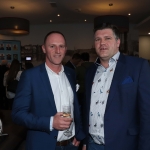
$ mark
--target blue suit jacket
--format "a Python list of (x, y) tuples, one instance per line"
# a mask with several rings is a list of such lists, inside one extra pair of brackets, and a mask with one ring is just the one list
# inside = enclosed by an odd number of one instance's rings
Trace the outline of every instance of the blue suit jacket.
[[(143, 59), (134, 57), (126, 56), (120, 54), (115, 71), (110, 89), (109, 97), (108, 97), (104, 119), (105, 150), (150, 150), (150, 67), (147, 61)], [(83, 117), (84, 119), (84, 127), (87, 138), (85, 139), (85, 143), (88, 145), (89, 118), (89, 114), (91, 97), (91, 92), (92, 84), (97, 68), (98, 67), (94, 64), (90, 69), (87, 74), (86, 79), (86, 98), (84, 106), (83, 105), (84, 111)]]
[[(26, 141), (26, 149), (29, 150), (54, 150), (56, 145), (57, 140), (58, 130), (56, 130), (50, 131), (50, 117), (55, 115), (57, 112), (51, 86), (50, 83), (45, 67), (45, 63), (41, 65), (23, 72), (21, 76), (21, 78), (19, 82), (16, 95), (13, 106), (12, 113), (12, 118), (15, 123), (22, 125), (28, 128), (27, 136)], [(64, 70), (67, 77), (71, 85), (72, 89), (74, 93), (74, 110), (75, 132), (75, 136), (77, 140), (82, 140), (84, 137), (81, 127), (79, 108), (77, 99), (75, 86), (76, 84), (75, 76), (74, 72), (70, 69), (64, 66)]]

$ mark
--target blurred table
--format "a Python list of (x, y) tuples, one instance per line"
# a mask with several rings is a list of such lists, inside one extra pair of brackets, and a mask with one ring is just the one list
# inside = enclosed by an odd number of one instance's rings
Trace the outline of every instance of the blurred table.
[(7, 133), (9, 135), (4, 136), (0, 136), (0, 150), (16, 150), (19, 145), (25, 140), (26, 136), (26, 128), (22, 126), (17, 125), (12, 122), (11, 115), (11, 110), (0, 110), (0, 117), (2, 121), (3, 125), (3, 134)]

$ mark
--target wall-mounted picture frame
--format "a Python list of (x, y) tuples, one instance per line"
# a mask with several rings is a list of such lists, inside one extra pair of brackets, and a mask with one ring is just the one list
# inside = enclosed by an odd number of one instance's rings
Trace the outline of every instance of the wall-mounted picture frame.
[(0, 62), (1, 64), (1, 60), (7, 60), (9, 64), (10, 63), (11, 63), (13, 59), (18, 59), (21, 63), (21, 42), (16, 40), (0, 40)]

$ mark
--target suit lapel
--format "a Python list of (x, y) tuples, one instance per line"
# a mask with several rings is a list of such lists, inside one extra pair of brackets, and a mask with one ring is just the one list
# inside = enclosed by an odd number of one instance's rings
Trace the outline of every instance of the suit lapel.
[(121, 84), (122, 79), (123, 79), (127, 72), (125, 63), (125, 55), (124, 57), (121, 53), (119, 59), (120, 60), (118, 60), (114, 74), (111, 85), (110, 90), (110, 91), (107, 102), (106, 108), (106, 112), (110, 105), (116, 92), (118, 92), (118, 85)]
[(57, 111), (55, 103), (54, 98), (54, 97), (50, 83), (48, 75), (45, 67), (45, 62), (42, 66), (41, 64), (41, 68), (40, 72), (41, 70), (41, 75), (42, 83), (44, 86), (47, 94), (49, 98), (50, 104), (51, 102), (51, 106), (56, 114)]
[(70, 73), (64, 65), (64, 71), (68, 79), (70, 84), (74, 94), (75, 90), (76, 92), (74, 84), (72, 80), (71, 74)]

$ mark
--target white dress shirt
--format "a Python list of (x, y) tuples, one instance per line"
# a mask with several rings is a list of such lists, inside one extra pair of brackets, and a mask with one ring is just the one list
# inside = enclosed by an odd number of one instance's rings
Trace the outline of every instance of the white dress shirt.
[(107, 101), (111, 84), (114, 73), (116, 66), (118, 58), (119, 58), (120, 52), (117, 52), (109, 61), (109, 66), (108, 68), (104, 68), (100, 63), (99, 65), (96, 72), (93, 83), (92, 87), (91, 96), (91, 101), (89, 119), (89, 132), (92, 137), (93, 138), (95, 143), (100, 144), (105, 144), (104, 137), (104, 117)]
[[(74, 118), (73, 113), (73, 105), (74, 97), (72, 89), (67, 77), (66, 76), (64, 72), (64, 68), (62, 65), (62, 68), (60, 72), (58, 74), (54, 72), (45, 64), (48, 75), (50, 82), (52, 90), (52, 91), (54, 95), (55, 104), (57, 109), (57, 112), (61, 112), (63, 111), (62, 107), (65, 105), (71, 105), (71, 118)], [(72, 131), (72, 136), (68, 137), (64, 135), (64, 132), (67, 130), (61, 131), (59, 131), (58, 134), (57, 141), (61, 141), (69, 139), (75, 135), (75, 126), (73, 121), (69, 129), (70, 130)], [(53, 121), (53, 119), (52, 118), (51, 121), (51, 125)]]

